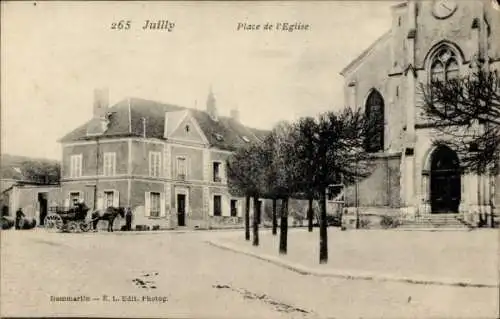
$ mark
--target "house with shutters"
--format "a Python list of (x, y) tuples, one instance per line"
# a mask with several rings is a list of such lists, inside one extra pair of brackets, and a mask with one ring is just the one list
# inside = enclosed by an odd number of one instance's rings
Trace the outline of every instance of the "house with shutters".
[(229, 117), (219, 116), (214, 94), (210, 91), (206, 104), (206, 110), (194, 109), (137, 98), (127, 98), (110, 107), (107, 89), (95, 90), (93, 117), (86, 123), (70, 132), (58, 141), (62, 144), (61, 189), (65, 207), (83, 199), (90, 208), (101, 209), (111, 206), (130, 207), (134, 213), (134, 224), (169, 228), (181, 226), (205, 228), (214, 226), (242, 224), (243, 199), (231, 195), (228, 190), (225, 162), (232, 151), (249, 143), (262, 141), (266, 132), (245, 126), (240, 122), (237, 110), (232, 110)]

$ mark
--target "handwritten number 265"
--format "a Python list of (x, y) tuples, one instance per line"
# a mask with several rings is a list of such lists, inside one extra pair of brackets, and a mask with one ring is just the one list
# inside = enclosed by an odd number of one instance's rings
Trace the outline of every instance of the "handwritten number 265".
[(122, 30), (122, 29), (126, 30), (130, 29), (131, 23), (131, 21), (130, 20), (124, 21), (126, 20), (121, 20), (118, 22), (113, 22), (111, 25), (111, 29), (115, 29)]

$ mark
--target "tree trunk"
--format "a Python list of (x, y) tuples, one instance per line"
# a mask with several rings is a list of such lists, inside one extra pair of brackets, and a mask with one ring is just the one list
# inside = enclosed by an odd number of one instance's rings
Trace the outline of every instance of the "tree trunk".
[(275, 235), (277, 234), (277, 200), (274, 198), (273, 197), (272, 204), (272, 234)]
[(311, 232), (313, 231), (313, 218), (314, 214), (313, 209), (313, 200), (312, 196), (308, 198), (308, 209), (307, 213), (308, 225), (308, 231)]
[(500, 172), (500, 150), (496, 152), (495, 153), (496, 159), (494, 165), (492, 180), (492, 184), (490, 198), (491, 203), (490, 222), (490, 226), (491, 228), (495, 228), (495, 214), (500, 203), (497, 203), (495, 198), (496, 194), (500, 191), (500, 185), (497, 185), (497, 181), (499, 180)]
[(258, 230), (259, 222), (259, 205), (258, 198), (259, 197), (255, 196), (253, 198), (254, 205), (253, 220), (253, 243), (252, 241), (253, 246), (258, 246), (259, 244), (259, 234)]
[(324, 264), (328, 262), (328, 242), (327, 233), (326, 198), (324, 193), (321, 193), (319, 201), (320, 211), (320, 245), (319, 258), (320, 264)]
[(245, 238), (248, 242), (250, 239), (250, 197), (248, 196), (246, 197), (245, 208)]
[(288, 220), (288, 198), (286, 198), (281, 200), (282, 204), (281, 207), (280, 234), (280, 240), (279, 253), (282, 254), (287, 254), (287, 242)]

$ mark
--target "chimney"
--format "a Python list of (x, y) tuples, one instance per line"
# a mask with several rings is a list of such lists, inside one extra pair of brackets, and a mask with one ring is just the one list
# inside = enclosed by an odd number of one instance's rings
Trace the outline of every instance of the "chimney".
[(94, 118), (103, 118), (105, 115), (107, 111), (109, 104), (109, 92), (108, 88), (99, 88), (94, 90), (94, 101), (93, 114)]
[(240, 114), (238, 109), (236, 108), (235, 108), (230, 111), (230, 116), (234, 121), (239, 122), (240, 118)]
[(218, 114), (216, 104), (216, 100), (213, 93), (212, 88), (213, 87), (210, 87), (210, 91), (207, 99), (206, 106), (206, 110), (209, 115), (214, 121), (218, 121)]

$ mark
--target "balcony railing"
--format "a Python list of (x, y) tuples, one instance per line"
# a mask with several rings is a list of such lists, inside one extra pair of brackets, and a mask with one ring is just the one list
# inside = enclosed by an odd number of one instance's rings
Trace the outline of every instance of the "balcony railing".
[(178, 174), (177, 177), (179, 180), (186, 180), (186, 174)]
[(150, 217), (160, 217), (160, 211), (158, 210), (151, 210), (150, 213)]
[(221, 183), (222, 182), (222, 178), (219, 176), (215, 176), (213, 179), (213, 181), (217, 183)]

